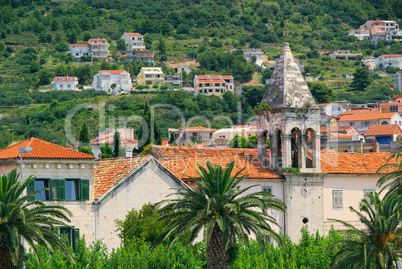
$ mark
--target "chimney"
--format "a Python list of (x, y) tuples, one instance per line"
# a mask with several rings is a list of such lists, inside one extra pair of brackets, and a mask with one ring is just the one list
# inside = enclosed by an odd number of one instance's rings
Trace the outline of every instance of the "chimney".
[(373, 152), (379, 152), (379, 145), (377, 141), (376, 140), (375, 138), (373, 141)]

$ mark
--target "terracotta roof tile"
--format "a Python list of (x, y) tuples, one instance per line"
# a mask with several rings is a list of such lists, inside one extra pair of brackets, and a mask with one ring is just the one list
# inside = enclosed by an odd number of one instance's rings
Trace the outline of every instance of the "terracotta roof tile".
[(99, 71), (101, 74), (106, 72), (112, 74), (120, 74), (128, 71), (124, 70), (99, 70)]
[(95, 157), (91, 155), (77, 151), (58, 145), (36, 138), (32, 137), (4, 149), (0, 150), (0, 159), (12, 159), (20, 157), (19, 151), (19, 147), (32, 147), (33, 150), (29, 153), (23, 153), (23, 158), (48, 159), (94, 159)]
[(86, 46), (86, 47), (90, 45), (86, 44), (71, 44), (71, 46), (75, 47), (82, 46)]
[(126, 32), (124, 33), (130, 36), (143, 36), (141, 34), (137, 33), (130, 33)]
[(383, 119), (388, 119), (399, 113), (393, 112), (391, 113), (374, 113), (362, 114), (350, 115), (346, 115), (342, 116), (339, 122), (352, 121), (365, 121)]
[(123, 179), (150, 157), (151, 156), (147, 155), (146, 156), (119, 158), (104, 159), (100, 160), (94, 172), (94, 179), (95, 199), (97, 199), (106, 192)]
[(71, 81), (78, 80), (78, 78), (73, 76), (72, 77), (70, 76), (58, 76), (54, 77), (54, 80), (57, 81)]
[(218, 130), (214, 129), (213, 129), (200, 126), (196, 126), (194, 127), (189, 127), (183, 130), (180, 131), (183, 132), (190, 132), (201, 131), (205, 131), (214, 132)]
[(401, 132), (401, 128), (396, 124), (393, 124), (389, 125), (371, 125), (368, 130), (364, 135), (365, 136), (372, 136), (374, 135), (378, 136), (383, 135), (387, 135), (400, 134)]
[[(249, 175), (248, 178), (253, 179), (279, 179), (283, 177), (277, 173), (259, 160), (258, 157), (257, 149), (241, 149), (219, 148), (204, 148), (182, 147), (169, 147), (153, 146), (153, 150), (157, 151), (157, 156), (153, 156), (177, 177), (183, 180), (187, 180), (191, 177), (198, 177), (196, 170), (198, 167), (197, 162), (204, 166), (205, 166), (208, 161), (215, 165), (219, 164), (224, 167), (231, 161), (235, 161), (236, 165), (233, 172), (235, 173), (244, 167), (246, 168), (241, 175)], [(269, 156), (269, 152), (267, 152), (267, 156)]]
[(373, 113), (379, 113), (379, 110), (377, 109), (358, 109), (354, 110), (349, 110), (342, 113), (341, 116), (348, 115), (366, 114)]

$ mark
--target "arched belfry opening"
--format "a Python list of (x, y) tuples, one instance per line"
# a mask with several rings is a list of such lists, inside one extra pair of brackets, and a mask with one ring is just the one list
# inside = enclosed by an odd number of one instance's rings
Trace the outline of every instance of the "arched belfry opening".
[(291, 167), (295, 168), (300, 167), (302, 166), (301, 161), (302, 160), (301, 151), (302, 146), (301, 143), (301, 133), (300, 129), (296, 128), (293, 128), (291, 132), (291, 136), (290, 140), (291, 146)]
[(316, 132), (313, 128), (308, 128), (306, 131), (306, 138), (305, 142), (306, 148), (306, 168), (317, 168), (318, 159), (317, 161), (318, 156), (317, 156), (320, 150), (320, 139)]

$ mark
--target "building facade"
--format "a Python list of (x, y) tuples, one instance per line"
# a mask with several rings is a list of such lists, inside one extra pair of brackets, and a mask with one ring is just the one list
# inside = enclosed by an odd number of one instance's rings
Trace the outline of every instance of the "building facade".
[(92, 85), (95, 90), (100, 91), (105, 91), (111, 93), (117, 93), (121, 91), (128, 91), (132, 89), (132, 82), (131, 78), (130, 73), (125, 70), (100, 70), (99, 73), (94, 76)]
[(354, 61), (358, 59), (358, 56), (362, 56), (362, 53), (351, 53), (350, 50), (335, 50), (337, 51), (333, 51), (331, 54), (327, 55), (332, 59), (349, 60), (354, 60)]
[(53, 86), (52, 85), (52, 90), (78, 90), (78, 78), (76, 77), (64, 76), (56, 76), (51, 83)]
[(141, 51), (145, 50), (145, 48), (144, 39), (142, 35), (138, 33), (130, 33), (126, 32), (122, 35), (121, 39), (123, 39), (126, 45), (126, 50), (129, 51)]
[(402, 71), (398, 71), (393, 77), (393, 86), (395, 90), (397, 90), (402, 91)]
[(109, 54), (109, 45), (107, 39), (102, 38), (99, 38), (95, 39), (89, 39), (87, 43), (88, 44), (70, 44), (69, 46), (69, 50), (66, 54), (73, 56), (75, 60), (79, 60), (80, 58), (84, 56), (88, 56), (99, 59), (100, 60), (105, 60), (108, 58)]
[(190, 127), (177, 129), (169, 128), (168, 130), (169, 134), (169, 136), (172, 131), (176, 137), (176, 145), (181, 146), (187, 146), (193, 143), (209, 143), (212, 141), (213, 137), (213, 133), (218, 130), (200, 126), (196, 126), (194, 127)]
[(140, 85), (147, 85), (151, 86), (156, 84), (157, 85), (163, 85), (164, 83), (164, 74), (161, 67), (142, 67), (139, 74), (137, 76), (137, 84)]
[(165, 85), (169, 85), (173, 87), (183, 86), (182, 75), (180, 74), (176, 74), (178, 75), (164, 75), (164, 83)]
[(76, 60), (79, 60), (81, 57), (86, 56), (91, 56), (91, 52), (90, 47), (88, 44), (70, 44), (69, 46), (69, 50), (67, 54), (71, 56)]
[(227, 91), (234, 92), (234, 80), (232, 76), (207, 75), (196, 75), (194, 78), (194, 87), (197, 93), (204, 94), (202, 95), (208, 96), (213, 95), (220, 96), (225, 92)]

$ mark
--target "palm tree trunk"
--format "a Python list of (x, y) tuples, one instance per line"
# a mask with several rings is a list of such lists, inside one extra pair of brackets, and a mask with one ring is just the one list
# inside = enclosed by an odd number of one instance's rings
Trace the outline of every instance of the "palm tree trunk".
[(218, 225), (216, 225), (212, 233), (211, 238), (208, 245), (206, 250), (207, 258), (207, 268), (210, 269), (225, 269), (229, 268), (228, 259), (225, 249), (224, 249), (221, 231)]
[(13, 263), (11, 258), (11, 254), (9, 250), (5, 241), (6, 240), (0, 239), (0, 269), (14, 269), (15, 267)]

